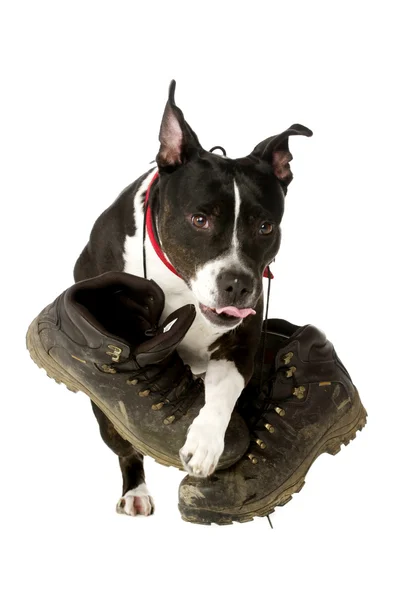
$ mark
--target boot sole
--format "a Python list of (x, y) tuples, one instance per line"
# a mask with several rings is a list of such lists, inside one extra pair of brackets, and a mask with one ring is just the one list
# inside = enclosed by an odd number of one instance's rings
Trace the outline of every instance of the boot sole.
[(78, 392), (82, 392), (90, 398), (106, 416), (112, 423), (117, 431), (122, 437), (133, 445), (142, 454), (151, 456), (155, 461), (164, 466), (173, 466), (183, 471), (183, 467), (179, 459), (163, 454), (158, 450), (148, 446), (140, 439), (135, 436), (102, 401), (58, 364), (45, 350), (42, 344), (39, 333), (39, 317), (36, 317), (29, 327), (26, 337), (26, 345), (33, 362), (40, 368), (44, 369), (48, 376), (59, 384), (64, 384), (68, 390), (74, 393)]
[(209, 524), (227, 525), (236, 522), (242, 523), (251, 521), (256, 517), (266, 517), (273, 513), (276, 507), (284, 506), (292, 499), (292, 495), (301, 491), (305, 483), (305, 478), (311, 466), (320, 455), (324, 453), (335, 455), (340, 451), (343, 444), (347, 446), (356, 436), (357, 432), (362, 430), (366, 424), (367, 413), (361, 401), (357, 390), (352, 404), (357, 407), (354, 416), (352, 411), (343, 417), (326, 432), (311, 453), (288, 479), (280, 487), (264, 498), (252, 505), (250, 510), (250, 504), (246, 505), (247, 511), (235, 513), (227, 511), (221, 512), (191, 508), (184, 505), (179, 505), (181, 516), (184, 521), (199, 524)]

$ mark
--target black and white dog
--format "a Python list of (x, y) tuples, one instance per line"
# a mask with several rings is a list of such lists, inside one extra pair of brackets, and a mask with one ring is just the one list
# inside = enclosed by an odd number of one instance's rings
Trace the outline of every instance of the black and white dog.
[[(197, 317), (179, 349), (180, 355), (196, 374), (205, 373), (205, 405), (190, 427), (185, 444), (180, 453), (182, 462), (189, 473), (204, 477), (213, 472), (223, 451), (225, 433), (235, 403), (252, 374), (254, 357), (259, 341), (263, 316), (263, 273), (279, 251), (281, 235), (280, 228), (287, 188), (292, 179), (288, 141), (291, 135), (311, 136), (312, 132), (304, 126), (294, 125), (285, 131), (262, 142), (247, 157), (235, 160), (205, 151), (174, 101), (175, 82), (172, 81), (160, 129), (160, 149), (156, 159), (158, 172), (151, 170), (125, 189), (113, 204), (96, 220), (90, 239), (75, 266), (75, 280), (81, 280), (111, 270), (143, 275), (143, 248), (144, 202), (147, 195), (151, 207), (149, 228), (153, 229), (145, 242), (147, 276), (157, 282), (164, 291), (166, 300), (163, 318), (184, 304), (193, 303), (197, 308)], [(142, 498), (138, 505), (144, 506), (149, 497), (145, 486), (141, 458), (130, 446), (131, 461), (122, 467), (123, 475), (130, 483), (129, 493), (124, 496), (134, 504), (134, 496)], [(102, 431), (110, 431), (109, 421), (95, 409)], [(107, 443), (121, 456), (119, 445), (123, 446), (124, 457), (127, 451), (125, 444), (106, 439)]]

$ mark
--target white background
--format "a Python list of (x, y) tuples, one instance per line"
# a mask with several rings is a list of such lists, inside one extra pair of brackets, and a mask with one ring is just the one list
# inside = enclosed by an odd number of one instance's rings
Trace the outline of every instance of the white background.
[[(395, 320), (397, 235), (396, 212), (396, 36), (392, 2), (150, 2), (17, 2), (3, 2), (0, 17), (1, 69), (1, 221), (2, 225), (1, 364), (1, 530), (3, 599), (164, 598), (360, 598), (365, 597), (396, 598), (397, 524), (395, 491), (397, 471), (397, 329)], [(311, 469), (304, 490), (273, 516), (274, 531), (263, 518), (244, 525), (201, 527), (182, 522), (177, 509), (177, 488), (183, 474), (146, 460), (147, 480), (157, 505), (154, 517), (131, 519), (114, 514), (121, 487), (117, 459), (101, 441), (88, 400), (55, 384), (29, 360), (24, 341), (25, 329), (40, 310), (72, 283), (72, 268), (96, 218), (157, 154), (159, 126), (171, 77), (177, 79), (177, 101), (205, 148), (221, 143), (232, 158), (246, 154), (261, 140), (297, 122), (314, 129), (314, 137), (292, 139), (294, 181), (288, 193), (281, 250), (275, 265), (270, 314), (301, 324), (312, 322), (325, 330), (354, 378), (369, 414), (369, 424), (336, 458), (324, 454)]]

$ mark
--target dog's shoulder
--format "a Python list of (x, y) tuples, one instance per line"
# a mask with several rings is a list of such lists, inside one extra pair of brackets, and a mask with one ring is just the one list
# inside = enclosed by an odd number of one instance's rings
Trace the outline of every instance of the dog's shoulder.
[(104, 233), (104, 228), (120, 236), (118, 239), (121, 243), (125, 236), (134, 236), (136, 232), (136, 223), (134, 207), (135, 201), (137, 194), (141, 196), (140, 200), (143, 201), (145, 195), (146, 187), (142, 185), (147, 179), (149, 174), (154, 170), (150, 169), (136, 180), (125, 188), (116, 199), (98, 218), (94, 225), (91, 236), (95, 234), (97, 230)]
[(153, 168), (146, 172), (123, 190), (112, 204), (98, 217), (93, 226), (88, 243), (83, 250), (75, 265), (74, 272), (74, 277), (76, 281), (96, 276), (108, 271), (124, 271), (124, 259), (123, 255), (125, 242), (127, 236), (133, 237), (136, 233), (137, 227), (135, 215), (135, 201), (137, 194), (144, 198), (145, 192), (143, 184), (153, 170)]

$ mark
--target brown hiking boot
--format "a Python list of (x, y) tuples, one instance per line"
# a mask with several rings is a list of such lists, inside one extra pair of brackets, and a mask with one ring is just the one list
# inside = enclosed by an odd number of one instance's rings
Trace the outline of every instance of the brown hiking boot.
[[(150, 456), (160, 463), (182, 468), (178, 452), (184, 444), (188, 428), (204, 403), (204, 388), (202, 379), (194, 379), (189, 368), (185, 366), (175, 349), (185, 335), (195, 317), (194, 305), (187, 305), (176, 311), (159, 327), (158, 322), (164, 307), (164, 294), (156, 283), (125, 273), (107, 273), (98, 277), (75, 284), (42, 311), (30, 326), (27, 335), (27, 346), (33, 361), (59, 383), (63, 383), (73, 392), (82, 391), (92, 400), (113, 424), (120, 435), (142, 453)], [(245, 452), (249, 444), (248, 430), (240, 415), (234, 412), (225, 439), (225, 449), (218, 467), (225, 468), (235, 463)]]
[[(257, 354), (255, 374), (239, 400), (241, 411), (249, 427), (252, 440), (247, 453), (236, 465), (205, 480), (188, 476), (180, 483), (179, 506), (183, 520), (206, 524), (214, 523), (223, 524), (250, 521), (256, 516), (266, 516), (273, 512), (275, 507), (284, 505), (303, 487), (306, 474), (312, 464), (321, 453), (337, 454), (343, 442), (346, 446), (366, 424), (366, 412), (348, 373), (337, 356), (333, 346), (321, 331), (310, 325), (299, 328), (285, 321), (275, 319), (269, 320), (265, 349), (261, 343)], [(260, 386), (261, 377), (265, 384)]]

